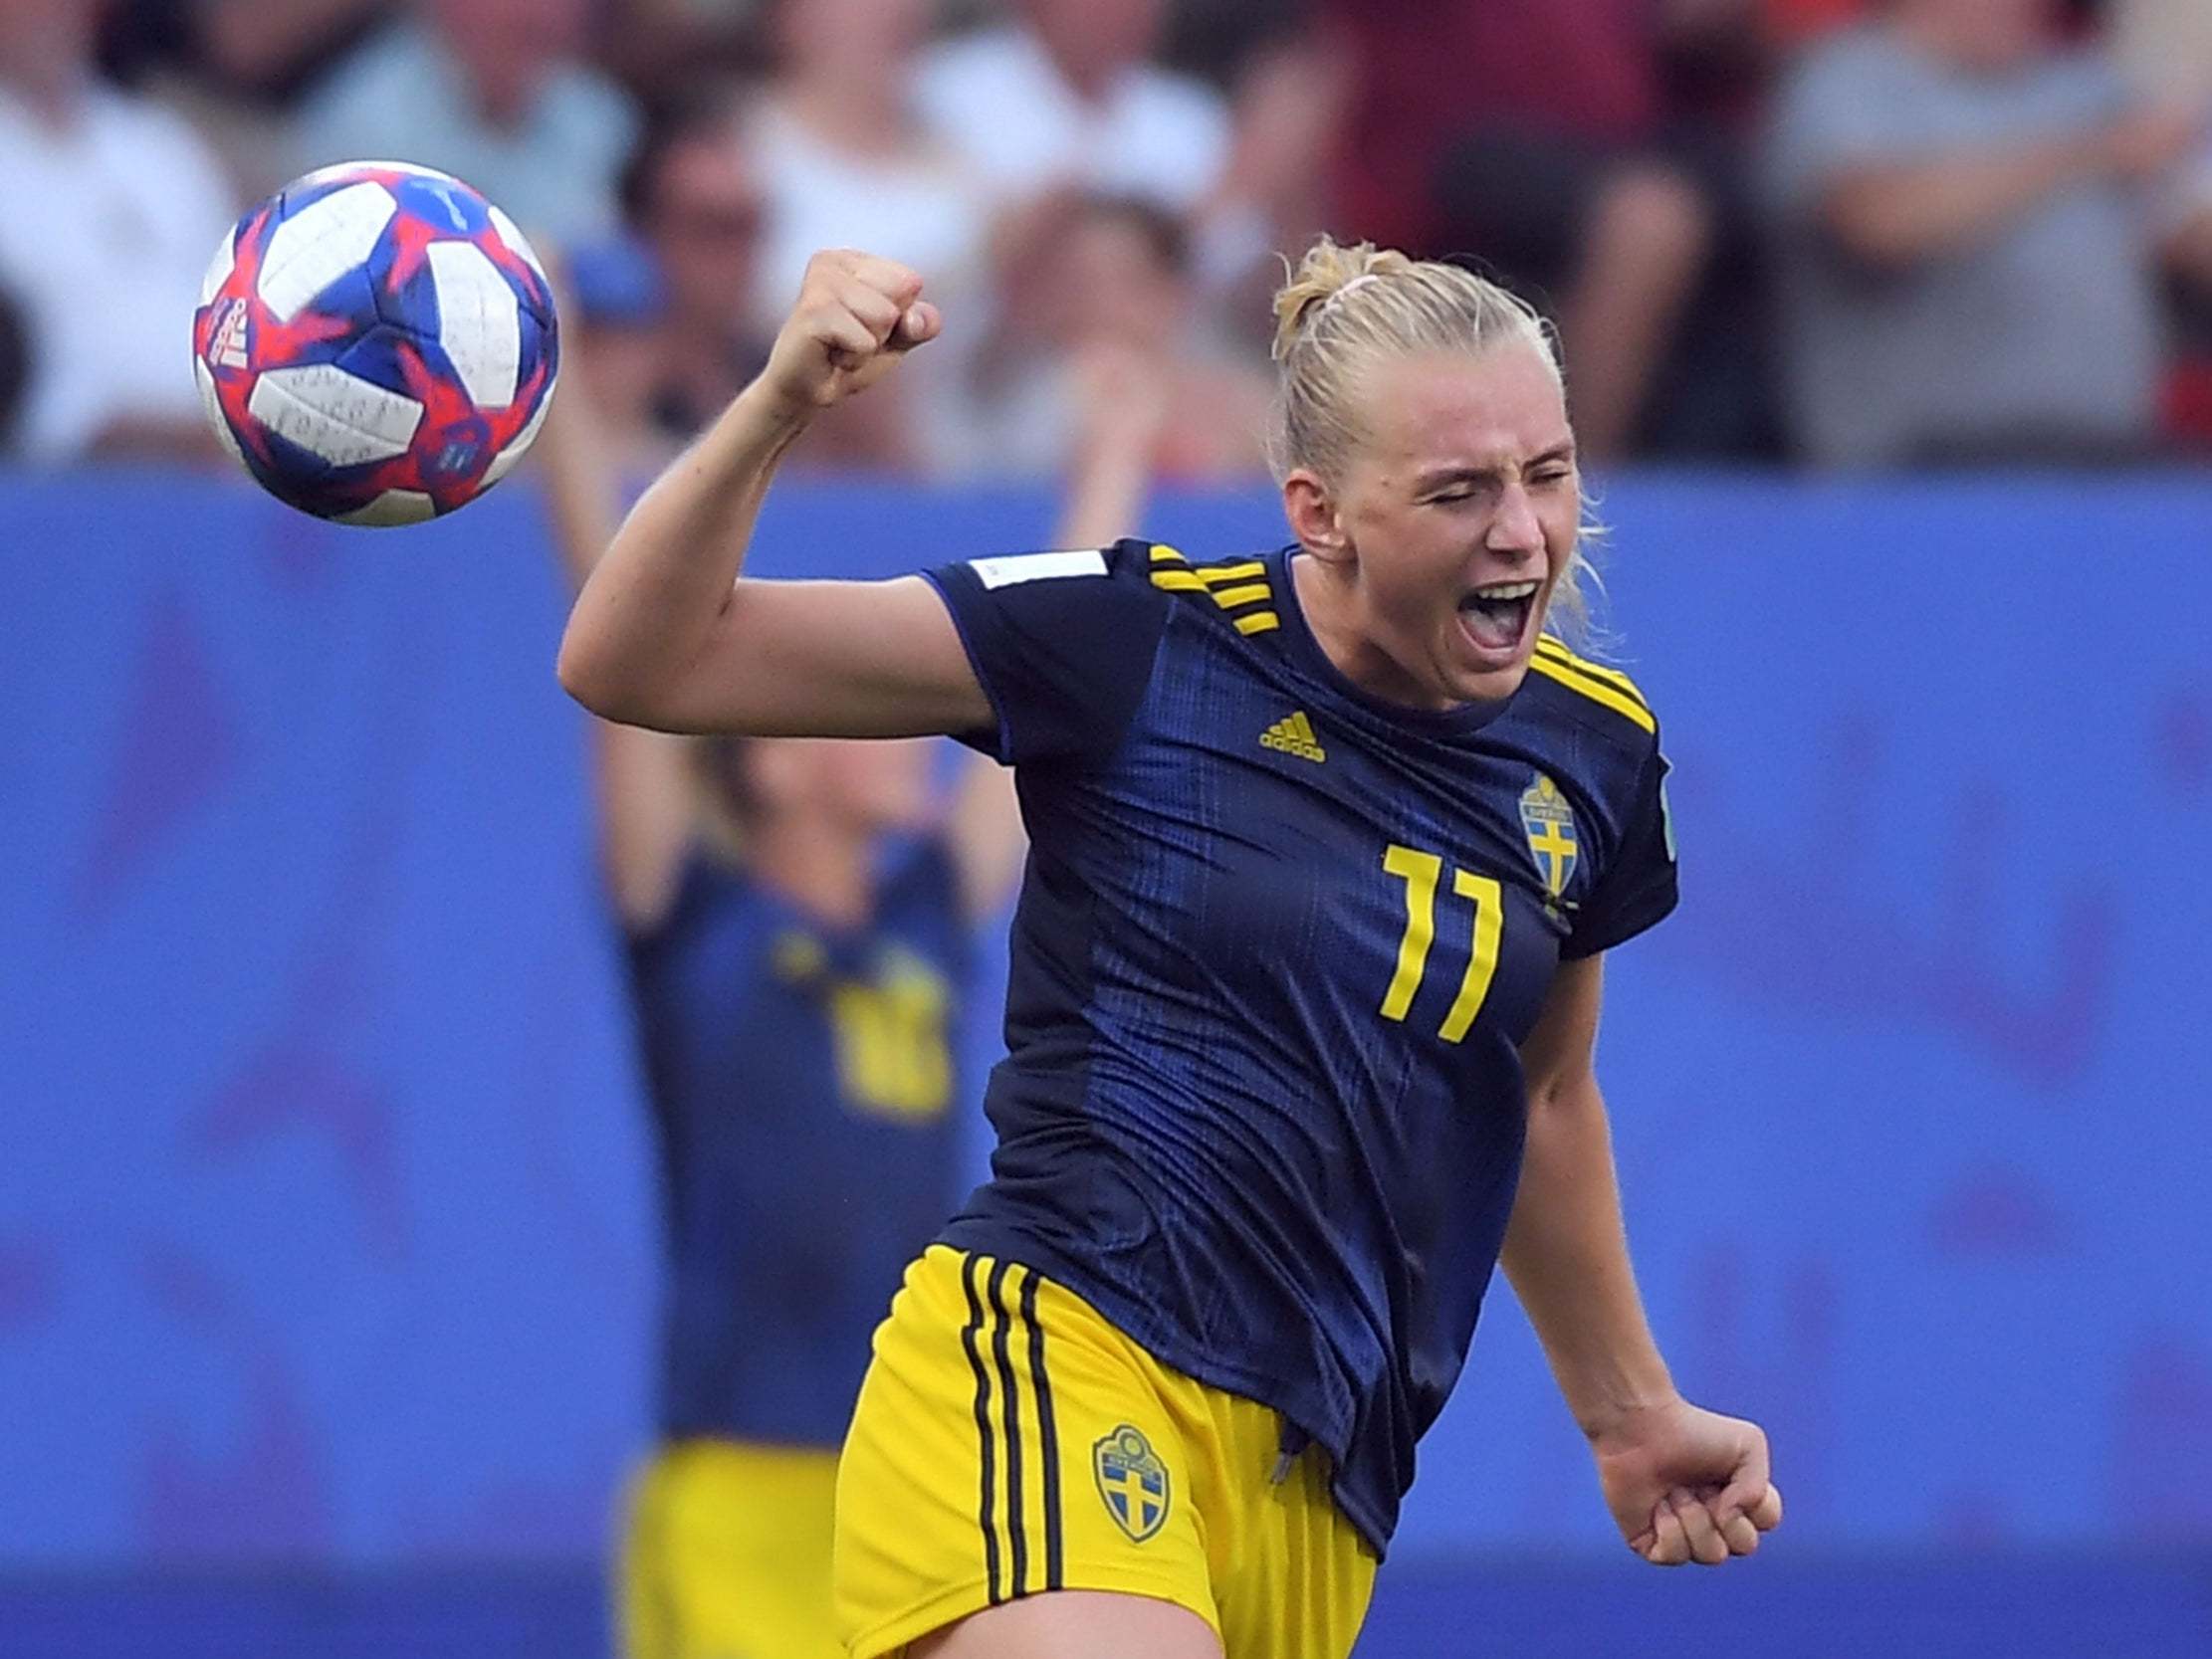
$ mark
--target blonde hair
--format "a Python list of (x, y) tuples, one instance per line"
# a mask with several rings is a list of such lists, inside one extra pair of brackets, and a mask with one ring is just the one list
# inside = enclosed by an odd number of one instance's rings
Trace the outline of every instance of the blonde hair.
[[(1476, 273), (1441, 261), (1422, 260), (1366, 242), (1345, 247), (1325, 234), (1309, 247), (1274, 298), (1276, 328), (1272, 351), (1278, 374), (1268, 458), (1278, 483), (1296, 468), (1309, 469), (1325, 481), (1339, 480), (1364, 436), (1358, 421), (1362, 373), (1392, 358), (1442, 350), (1479, 354), (1515, 341), (1534, 347), (1564, 389), (1555, 337), (1547, 321), (1526, 302)], [(1577, 547), (1555, 590), (1553, 609), (1579, 637), (1591, 626), (1582, 577), (1597, 579), (1579, 544), (1600, 534), (1586, 502)]]

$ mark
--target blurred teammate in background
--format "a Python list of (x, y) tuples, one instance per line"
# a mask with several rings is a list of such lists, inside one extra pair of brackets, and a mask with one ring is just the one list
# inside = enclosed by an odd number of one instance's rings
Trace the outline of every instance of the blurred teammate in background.
[[(970, 986), (973, 927), (1004, 904), (1025, 847), (1010, 784), (998, 766), (972, 758), (948, 814), (932, 809), (929, 743), (679, 737), (601, 722), (593, 731), (605, 879), (628, 943), (648, 1092), (659, 1133), (669, 1255), (662, 1351), (661, 1448), (635, 1490), (619, 1589), (625, 1651), (642, 1659), (832, 1659), (830, 1552), (835, 1460), (878, 1324), (905, 1268), (957, 1203), (963, 1130), (951, 1107), (964, 1098), (955, 1061)], [(584, 363), (571, 351), (542, 444), (558, 542), (568, 573), (581, 582), (614, 530), (614, 489), (594, 430)], [(1094, 542), (1140, 504), (1151, 402), (1095, 410), (1061, 534)]]
[(1540, 634), (1555, 596), (1572, 611), (1582, 500), (1559, 368), (1539, 318), (1497, 287), (1456, 268), (1320, 243), (1280, 297), (1278, 470), (1297, 546), (1211, 566), (1139, 540), (1096, 551), (981, 559), (890, 582), (764, 583), (740, 575), (758, 507), (778, 459), (816, 410), (866, 388), (943, 325), (912, 271), (850, 251), (818, 255), (763, 376), (640, 502), (581, 594), (560, 654), (563, 684), (603, 716), (681, 729), (888, 736), (946, 731), (1015, 766), (1033, 847), (1013, 932), (1004, 1059), (992, 1075), (993, 1176), (909, 1273), (876, 1347), (837, 1475), (836, 1598), (850, 1653), (956, 1659), (1345, 1659), (1426, 1431), (1456, 1379), (1493, 1267), (1501, 1257), (1594, 1453), (1608, 1507), (1634, 1551), (1659, 1564), (1748, 1555), (1781, 1514), (1760, 1429), (1688, 1404), (1658, 1353), (1633, 1282), (1594, 1059), (1604, 953), (1668, 913), (1676, 885), (1655, 719), (1633, 684)]

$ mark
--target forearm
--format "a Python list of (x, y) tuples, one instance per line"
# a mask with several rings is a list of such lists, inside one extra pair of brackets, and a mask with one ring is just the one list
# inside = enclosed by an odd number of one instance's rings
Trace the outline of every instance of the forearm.
[(755, 522), (777, 464), (805, 427), (805, 419), (780, 406), (758, 383), (740, 395), (701, 439), (676, 461), (638, 502), (585, 581), (562, 642), (558, 675), (571, 694), (604, 716), (648, 720), (660, 696), (702, 655), (728, 616)]
[(1148, 430), (1138, 444), (1110, 447), (1099, 453), (1080, 456), (1056, 530), (1055, 545), (1068, 548), (1104, 547), (1131, 530), (1142, 508), (1150, 478)]
[(1604, 1105), (1594, 1080), (1584, 1077), (1532, 1102), (1523, 1169), (1503, 1251), (1503, 1267), (1538, 1334), (1567, 1404), (1586, 1434), (1597, 1435), (1628, 1412), (1672, 1398), (1673, 1385), (1646, 1320), (1630, 1263)]
[(2102, 164), (2095, 136), (2079, 135), (1934, 161), (1872, 165), (1854, 170), (1831, 189), (1824, 204), (1827, 226), (1854, 256), (1877, 266), (1904, 266), (1974, 244), (2056, 189), (2097, 176)]

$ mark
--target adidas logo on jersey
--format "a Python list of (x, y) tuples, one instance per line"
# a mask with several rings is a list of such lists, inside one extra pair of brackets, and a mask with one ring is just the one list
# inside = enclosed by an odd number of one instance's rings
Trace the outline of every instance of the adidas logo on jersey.
[(1303, 711), (1298, 711), (1272, 725), (1263, 732), (1259, 740), (1262, 746), (1288, 753), (1313, 762), (1325, 762), (1325, 751), (1318, 742), (1309, 719)]

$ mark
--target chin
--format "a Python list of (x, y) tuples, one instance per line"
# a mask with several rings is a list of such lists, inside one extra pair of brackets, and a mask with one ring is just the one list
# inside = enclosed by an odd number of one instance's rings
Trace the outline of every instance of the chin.
[(1454, 701), (1464, 703), (1504, 701), (1518, 691), (1529, 670), (1526, 658), (1513, 664), (1488, 670), (1463, 670), (1454, 677), (1453, 693)]

